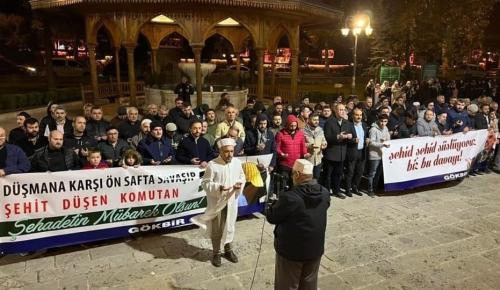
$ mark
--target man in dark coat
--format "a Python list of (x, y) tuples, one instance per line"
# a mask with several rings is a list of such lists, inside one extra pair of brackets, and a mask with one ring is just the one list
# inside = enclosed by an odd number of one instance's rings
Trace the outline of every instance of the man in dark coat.
[(247, 103), (246, 107), (239, 112), (239, 116), (241, 117), (245, 130), (247, 130), (252, 129), (251, 122), (251, 118), (256, 115), (256, 112), (254, 108), (255, 103), (255, 99), (251, 98), (247, 99)]
[(19, 146), (25, 153), (28, 158), (32, 156), (36, 150), (41, 148), (47, 145), (49, 140), (39, 132), (39, 123), (37, 119), (33, 118), (28, 118), (24, 123), (26, 135), (15, 144)]
[(283, 192), (275, 203), (266, 208), (266, 217), (269, 222), (276, 225), (274, 232), (275, 240), (274, 244), (276, 253), (275, 289), (317, 289), (317, 279), (321, 258), (324, 252), (325, 236), (327, 221), (327, 211), (330, 205), (330, 198), (328, 190), (320, 185), (313, 178), (313, 164), (304, 159), (297, 159), (292, 167), (293, 187), (290, 191)]
[(103, 119), (103, 112), (101, 107), (91, 107), (91, 116), (90, 120), (86, 123), (86, 130), (87, 136), (93, 138), (98, 142), (106, 139), (106, 130), (111, 124)]
[(364, 171), (366, 159), (366, 155), (369, 137), (368, 126), (362, 121), (363, 117), (363, 110), (359, 108), (355, 108), (352, 113), (354, 132), (354, 142), (349, 142), (347, 145), (347, 170), (345, 179), (346, 189), (345, 195), (351, 196), (351, 192), (358, 195), (362, 195), (359, 190), (360, 181)]
[(191, 96), (194, 92), (194, 87), (188, 82), (188, 78), (184, 75), (181, 79), (181, 83), (177, 85), (174, 91), (178, 96), (180, 98), (185, 102), (191, 102)]
[(54, 130), (49, 133), (49, 141), (48, 145), (37, 150), (31, 158), (31, 172), (56, 172), (61, 171), (76, 170), (81, 168), (80, 161), (76, 153), (72, 150), (64, 147), (63, 144), (64, 137), (60, 131)]
[(453, 131), (453, 133), (464, 132), (468, 132), (471, 127), (471, 123), (467, 111), (463, 109), (465, 109), (465, 100), (461, 99), (458, 99), (453, 109), (450, 109), (448, 112), (447, 121), (448, 125)]
[(479, 130), (484, 129), (488, 129), (490, 121), (489, 118), (490, 105), (484, 103), (480, 105), (480, 111), (476, 114), (475, 119), (475, 129)]
[(57, 130), (62, 133), (65, 134), (71, 134), (73, 130), (72, 123), (67, 117), (67, 114), (65, 108), (59, 105), (60, 106), (56, 107), (54, 115), (55, 115), (55, 119), (51, 121), (48, 123), (48, 127), (50, 131)]
[(269, 171), (272, 171), (276, 166), (276, 145), (274, 135), (268, 127), (269, 121), (266, 114), (260, 114), (257, 118), (256, 123), (258, 128), (253, 128), (247, 131), (245, 139), (243, 148), (246, 155), (250, 156), (259, 155), (263, 155), (272, 154), (273, 156), (269, 166)]
[(130, 140), (133, 136), (137, 135), (140, 131), (140, 122), (138, 119), (138, 109), (134, 107), (130, 107), (128, 108), (127, 109), (127, 119), (121, 123), (120, 124), (118, 128), (120, 138), (128, 142), (130, 142)]
[(11, 144), (16, 144), (21, 140), (23, 139), (26, 134), (24, 125), (24, 121), (32, 116), (25, 112), (21, 112), (17, 114), (16, 118), (16, 122), (18, 127), (14, 128), (9, 132), (9, 136), (8, 141)]
[(190, 130), (190, 134), (183, 138), (179, 144), (177, 148), (176, 159), (179, 163), (184, 164), (197, 165), (201, 168), (205, 168), (210, 160), (214, 159), (216, 156), (209, 143), (207, 139), (203, 138), (201, 134), (202, 130), (202, 121), (196, 120), (191, 123)]
[(119, 138), (119, 133), (117, 128), (110, 126), (106, 132), (107, 136), (106, 141), (100, 142), (98, 145), (98, 149), (101, 151), (102, 159), (108, 163), (110, 167), (115, 167), (119, 166), (123, 156), (123, 154), (126, 150), (130, 149), (129, 144), (125, 141)]
[(343, 164), (346, 159), (347, 143), (355, 141), (355, 132), (351, 122), (347, 121), (347, 114), (345, 106), (342, 104), (338, 104), (335, 109), (335, 117), (333, 117), (326, 122), (324, 130), (324, 134), (327, 141), (327, 147), (324, 151), (323, 174), (322, 180), (324, 185), (328, 190), (332, 189), (332, 194), (342, 199), (346, 198), (340, 191), (340, 187), (343, 171)]
[(182, 113), (176, 120), (175, 118), (175, 123), (177, 127), (178, 132), (182, 135), (188, 134), (190, 131), (190, 124), (194, 121), (199, 119), (193, 114), (192, 108), (190, 103), (186, 102), (183, 103)]
[(97, 143), (96, 139), (91, 137), (86, 134), (86, 118), (82, 116), (76, 116), (73, 122), (73, 132), (64, 136), (64, 147), (71, 149), (79, 156), (81, 165), (85, 165), (87, 161), (88, 151), (89, 149), (97, 147)]
[(170, 164), (174, 157), (174, 151), (171, 145), (169, 140), (164, 136), (163, 129), (163, 125), (159, 121), (155, 121), (150, 124), (150, 131), (148, 136), (139, 142), (137, 149), (142, 156), (144, 165), (161, 165)]
[(31, 166), (29, 161), (25, 154), (20, 147), (6, 143), (6, 133), (4, 128), (0, 127), (0, 177), (12, 174), (28, 172)]

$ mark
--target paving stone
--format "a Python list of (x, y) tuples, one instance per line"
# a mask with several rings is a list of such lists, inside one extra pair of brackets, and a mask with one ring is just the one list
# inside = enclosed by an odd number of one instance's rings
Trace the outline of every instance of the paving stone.
[(484, 257), (494, 262), (498, 265), (500, 265), (500, 249), (496, 249), (488, 251), (487, 252), (482, 254), (483, 256)]
[(57, 255), (55, 259), (57, 268), (58, 267), (63, 266), (70, 264), (76, 264), (78, 263), (90, 261), (90, 255), (88, 250), (84, 250), (82, 251), (77, 251), (63, 254)]
[(174, 286), (177, 287), (188, 287), (188, 286), (196, 283), (196, 284), (200, 285), (203, 281), (211, 280), (215, 277), (208, 271), (189, 271), (185, 272), (182, 272), (173, 274), (172, 277), (174, 282)]
[(433, 228), (428, 231), (422, 232), (422, 234), (440, 243), (448, 243), (459, 240), (467, 238), (472, 236), (472, 234), (458, 228), (446, 225), (447, 226), (442, 226)]
[(326, 290), (330, 289), (347, 290), (354, 289), (348, 283), (335, 274), (331, 274), (329, 275), (323, 276), (318, 279), (318, 289), (322, 289)]
[(358, 288), (383, 281), (384, 279), (383, 277), (375, 272), (371, 271), (365, 266), (356, 267), (342, 272), (336, 273), (337, 277), (338, 276), (353, 288)]
[[(255, 274), (255, 278), (253, 280), (253, 285), (252, 289), (272, 289), (274, 286), (274, 266), (268, 266), (264, 267), (258, 268)], [(244, 289), (250, 289), (252, 285), (252, 279), (254, 276), (254, 270), (252, 270), (238, 274), (236, 276), (239, 282), (240, 282)]]
[(30, 259), (26, 261), (26, 267), (25, 271), (29, 272), (34, 271), (36, 271), (44, 269), (51, 269), (55, 268), (55, 256), (49, 256), (45, 257), (42, 257), (34, 259)]
[(233, 276), (225, 276), (212, 280), (208, 281), (202, 284), (201, 286), (207, 289), (234, 290), (242, 290), (247, 289), (242, 286), (237, 278)]
[(394, 237), (385, 242), (401, 252), (405, 252), (417, 250), (419, 249), (431, 247), (437, 245), (438, 243), (430, 239), (419, 233), (410, 233), (412, 234), (401, 235)]

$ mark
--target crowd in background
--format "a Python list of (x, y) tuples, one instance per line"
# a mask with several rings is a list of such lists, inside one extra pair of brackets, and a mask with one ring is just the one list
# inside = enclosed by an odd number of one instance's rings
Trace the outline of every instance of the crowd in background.
[(68, 117), (64, 106), (50, 103), (47, 109), (47, 115), (39, 121), (25, 112), (17, 114), (17, 126), (7, 134), (0, 126), (0, 176), (25, 172), (46, 172), (117, 167), (189, 164), (204, 167), (218, 155), (217, 141), (222, 138), (232, 138), (236, 141), (235, 156), (274, 154), (268, 169), (259, 165), (260, 170), (275, 171), (289, 178), (294, 161), (303, 157), (314, 164), (313, 176), (336, 197), (344, 198), (353, 194), (362, 195), (360, 186), (363, 175), (368, 181), (363, 190), (372, 198), (379, 187), (382, 173), (382, 147), (391, 145), (389, 140), (422, 136), (435, 136), (484, 129), (490, 130), (487, 149), (471, 168), (470, 175), (500, 171), (500, 157), (495, 146), (498, 142), (498, 93), (496, 83), (490, 80), (441, 82), (433, 80), (421, 83), (408, 81), (400, 87), (399, 82), (376, 84), (371, 79), (366, 88), (363, 102), (356, 96), (345, 97), (340, 96), (314, 104), (306, 97), (298, 104), (290, 104), (277, 95), (266, 108), (261, 101), (249, 96), (245, 108), (237, 108), (230, 103), (228, 94), (223, 93), (215, 109), (204, 105), (193, 108), (183, 95), (178, 97), (173, 108), (155, 104), (147, 104), (142, 108), (120, 106), (112, 120), (104, 120), (102, 107), (85, 103), (81, 116)]

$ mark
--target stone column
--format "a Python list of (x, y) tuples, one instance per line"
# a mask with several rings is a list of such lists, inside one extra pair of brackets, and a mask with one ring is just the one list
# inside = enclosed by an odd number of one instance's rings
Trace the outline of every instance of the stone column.
[(196, 80), (196, 84), (197, 102), (197, 106), (199, 106), (203, 103), (202, 96), (202, 81), (201, 60), (201, 54), (203, 47), (202, 45), (193, 45), (192, 48), (193, 52), (195, 56), (195, 60)]
[(240, 52), (239, 50), (235, 50), (236, 62), (236, 70), (235, 74), (237, 87), (240, 88), (241, 88), (241, 77), (240, 79), (241, 73), (241, 63)]
[(123, 97), (123, 93), (121, 85), (121, 77), (120, 60), (119, 56), (121, 47), (115, 47), (114, 49), (115, 65), (115, 69), (117, 88), (119, 97), (121, 98)]
[(125, 45), (124, 45), (127, 53), (128, 75), (129, 88), (130, 100), (130, 105), (133, 106), (137, 106), (136, 83), (135, 69), (134, 58), (134, 52), (136, 47), (136, 43), (130, 43)]
[(297, 49), (291, 50), (291, 98), (294, 102), (298, 100), (298, 82), (299, 62), (299, 49)]
[(157, 58), (158, 52), (158, 48), (153, 48), (151, 52), (151, 58), (152, 56), (151, 62), (152, 62), (151, 64), (152, 68), (151, 68), (153, 73), (157, 73), (159, 72), (158, 69)]
[(96, 44), (90, 43), (88, 43), (87, 46), (89, 59), (90, 67), (91, 86), (92, 88), (93, 96), (91, 100), (86, 100), (87, 102), (94, 103), (96, 99), (97, 99), (99, 95), (98, 86), (98, 77), (97, 73), (96, 54)]
[(258, 72), (257, 96), (257, 97), (260, 101), (264, 98), (264, 65), (263, 67), (264, 58), (263, 60), (264, 54), (264, 49), (262, 48), (255, 48), (256, 56), (257, 56)]

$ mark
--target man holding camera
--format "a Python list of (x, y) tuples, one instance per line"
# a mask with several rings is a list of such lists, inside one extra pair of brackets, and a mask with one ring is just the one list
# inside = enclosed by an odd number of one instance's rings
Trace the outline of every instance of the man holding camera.
[(330, 198), (329, 191), (318, 183), (313, 177), (313, 164), (306, 159), (297, 159), (293, 165), (292, 172), (293, 188), (289, 191), (284, 192), (279, 196), (277, 201), (266, 208), (266, 217), (269, 222), (276, 225), (274, 232), (275, 238), (276, 261), (275, 274), (275, 289), (317, 289), (317, 280), (320, 263), (324, 250), (326, 223), (327, 225), (327, 210), (330, 205)]

